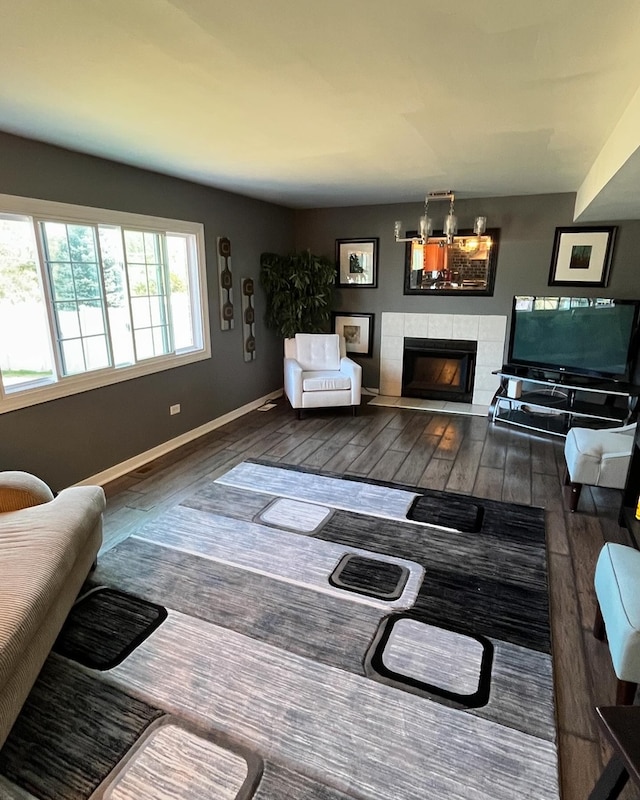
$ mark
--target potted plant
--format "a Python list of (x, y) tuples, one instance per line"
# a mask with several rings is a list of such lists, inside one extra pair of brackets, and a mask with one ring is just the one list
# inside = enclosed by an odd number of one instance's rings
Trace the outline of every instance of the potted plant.
[(310, 333), (327, 332), (330, 317), (332, 296), (335, 282), (335, 263), (327, 257), (315, 255), (308, 251), (286, 255), (267, 253), (261, 254), (261, 281), (267, 296), (266, 325), (278, 331), (285, 338), (292, 338), (297, 333)]

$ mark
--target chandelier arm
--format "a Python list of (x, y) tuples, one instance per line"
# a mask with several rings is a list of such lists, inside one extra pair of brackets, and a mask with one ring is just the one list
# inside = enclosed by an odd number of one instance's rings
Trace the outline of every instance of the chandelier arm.
[[(419, 220), (419, 235), (412, 237), (400, 237), (402, 222), (396, 221), (394, 229), (394, 237), (396, 242), (411, 242), (423, 245), (428, 244), (433, 230), (433, 221), (428, 215), (429, 201), (438, 201), (449, 200), (449, 211), (444, 221), (443, 231), (448, 244), (452, 244), (457, 231), (458, 224), (454, 209), (455, 193), (450, 190), (445, 191), (430, 192), (425, 195), (424, 208), (424, 213)], [(480, 216), (475, 218), (474, 233), (481, 236), (486, 229), (486, 217)]]

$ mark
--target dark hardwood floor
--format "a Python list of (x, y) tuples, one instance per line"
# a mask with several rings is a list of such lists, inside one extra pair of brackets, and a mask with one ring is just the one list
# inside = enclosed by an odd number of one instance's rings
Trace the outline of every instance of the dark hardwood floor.
[[(243, 460), (258, 457), (278, 463), (298, 465), (542, 507), (546, 508), (553, 645), (562, 794), (563, 800), (586, 799), (611, 751), (598, 735), (594, 706), (614, 704), (615, 680), (606, 645), (593, 639), (591, 630), (594, 614), (593, 572), (598, 552), (605, 541), (628, 543), (627, 533), (616, 524), (621, 495), (620, 491), (584, 488), (578, 512), (571, 515), (562, 479), (564, 474), (563, 441), (542, 435), (532, 435), (480, 418), (364, 406), (354, 419), (348, 410), (308, 412), (299, 422), (283, 399), (269, 412), (253, 412), (105, 487), (109, 499), (105, 519), (105, 548), (129, 535), (135, 528)], [(627, 800), (640, 798), (640, 792), (630, 783), (621, 796)]]

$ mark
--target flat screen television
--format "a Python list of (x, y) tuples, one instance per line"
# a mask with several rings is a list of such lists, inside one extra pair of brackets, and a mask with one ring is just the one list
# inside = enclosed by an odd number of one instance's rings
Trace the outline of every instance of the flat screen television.
[(604, 298), (527, 296), (515, 296), (513, 303), (509, 349), (509, 365), (518, 366), (624, 382), (631, 382), (636, 354), (640, 300), (624, 300)]

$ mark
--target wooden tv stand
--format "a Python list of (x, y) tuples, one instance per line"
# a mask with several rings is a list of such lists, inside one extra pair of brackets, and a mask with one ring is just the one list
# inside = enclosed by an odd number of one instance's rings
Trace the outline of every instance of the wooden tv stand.
[[(500, 377), (500, 386), (495, 395), (490, 410), (492, 421), (563, 437), (572, 426), (603, 428), (623, 425), (634, 420), (637, 401), (640, 394), (640, 387), (635, 385), (586, 377), (570, 376), (555, 372), (525, 368), (511, 367), (507, 365), (493, 373)], [(508, 382), (515, 379), (522, 382), (521, 397), (508, 397)]]

